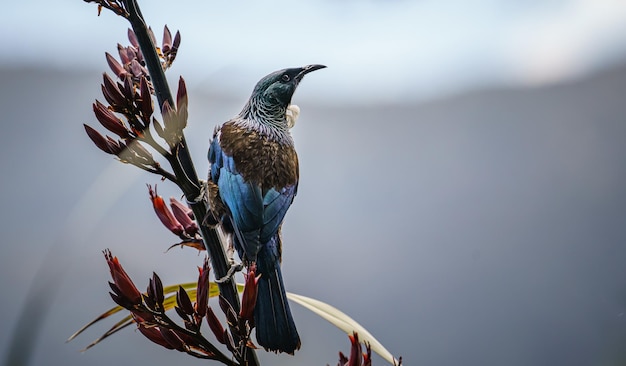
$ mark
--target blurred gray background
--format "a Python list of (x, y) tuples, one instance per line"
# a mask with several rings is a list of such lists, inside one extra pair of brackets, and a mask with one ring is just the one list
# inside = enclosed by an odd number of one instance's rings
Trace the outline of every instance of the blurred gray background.
[[(159, 38), (164, 23), (181, 31), (183, 40), (177, 61), (168, 73), (173, 87), (183, 74), (191, 96), (188, 139), (200, 176), (205, 176), (208, 139), (214, 127), (238, 112), (259, 77), (280, 68), (320, 62), (330, 67), (307, 76), (293, 100), (303, 111), (294, 132), (301, 164), (301, 187), (284, 225), (284, 273), (288, 290), (325, 301), (348, 313), (373, 333), (395, 355), (403, 355), (406, 365), (626, 365), (626, 3), (614, 0), (494, 1), (274, 1), (258, 2), (142, 1), (142, 11)], [(4, 360), (10, 349), (29, 356), (30, 365), (66, 365), (203, 364), (200, 360), (156, 346), (129, 328), (85, 353), (78, 352), (114, 323), (98, 325), (67, 345), (64, 339), (93, 317), (113, 305), (107, 293), (108, 269), (100, 251), (109, 247), (142, 289), (154, 270), (168, 284), (195, 280), (203, 256), (191, 249), (163, 251), (176, 240), (153, 215), (145, 184), (157, 184), (164, 197), (180, 195), (171, 185), (99, 152), (84, 133), (82, 122), (98, 127), (90, 106), (100, 94), (101, 73), (108, 69), (103, 52), (116, 52), (116, 43), (126, 44), (126, 22), (105, 11), (97, 18), (95, 5), (77, 1), (5, 3), (0, 16), (0, 117), (3, 129), (0, 138), (0, 201), (5, 210), (1, 221), (0, 290), (2, 294), (0, 354)], [(338, 351), (350, 350), (345, 334), (298, 305), (292, 306), (304, 346), (294, 357), (260, 353), (263, 365), (335, 365)], [(29, 336), (14, 341), (16, 329)], [(33, 311), (20, 315), (27, 304)]]

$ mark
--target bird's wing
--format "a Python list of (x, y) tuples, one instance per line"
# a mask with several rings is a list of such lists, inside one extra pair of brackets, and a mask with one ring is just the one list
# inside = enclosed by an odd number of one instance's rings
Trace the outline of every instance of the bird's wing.
[(209, 160), (211, 164), (211, 180), (218, 184), (220, 197), (228, 209), (236, 229), (242, 232), (248, 232), (258, 230), (263, 226), (263, 201), (261, 189), (258, 185), (246, 182), (238, 171), (235, 164), (233, 157), (226, 155), (221, 148), (219, 143), (219, 139), (214, 139), (211, 144), (209, 152)]
[(221, 148), (219, 134), (211, 143), (209, 151), (209, 161), (211, 165), (210, 176), (211, 181), (217, 184), (219, 191), (219, 197), (226, 207), (234, 227), (245, 251), (249, 258), (255, 258), (261, 246), (270, 241), (278, 232), (283, 219), (297, 192), (297, 182), (282, 188), (270, 188), (262, 189), (261, 185), (247, 181), (239, 171), (232, 156), (227, 155)]
[(292, 203), (297, 191), (297, 183), (281, 189), (270, 188), (265, 194), (263, 198), (263, 204), (264, 208), (263, 213), (263, 228), (261, 232), (261, 242), (268, 242), (278, 231), (285, 215), (288, 209)]

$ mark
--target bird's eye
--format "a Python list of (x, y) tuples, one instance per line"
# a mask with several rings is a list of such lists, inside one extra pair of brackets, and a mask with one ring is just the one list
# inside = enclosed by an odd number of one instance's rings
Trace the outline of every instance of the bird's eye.
[(290, 76), (286, 74), (282, 75), (281, 79), (283, 82), (287, 82), (290, 81)]

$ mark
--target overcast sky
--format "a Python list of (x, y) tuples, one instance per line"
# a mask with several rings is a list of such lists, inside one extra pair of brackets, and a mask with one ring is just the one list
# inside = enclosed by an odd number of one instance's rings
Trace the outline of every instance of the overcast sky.
[[(169, 78), (185, 76), (190, 94), (190, 118), (186, 133), (200, 175), (207, 171), (206, 150), (213, 127), (237, 113), (257, 80), (272, 70), (315, 62), (330, 66), (307, 77), (294, 100), (304, 109), (294, 131), (301, 165), (299, 194), (285, 221), (284, 273), (288, 290), (329, 302), (356, 318), (396, 355), (404, 356), (408, 365), (623, 365), (626, 358), (626, 270), (626, 190), (626, 103), (626, 4), (625, 0), (425, 1), (180, 1), (140, 0), (145, 17), (155, 29), (180, 29), (184, 41)], [(68, 345), (63, 341), (84, 323), (113, 304), (108, 295), (107, 270), (100, 250), (110, 247), (142, 289), (153, 270), (168, 284), (189, 281), (202, 259), (194, 250), (163, 251), (176, 240), (155, 218), (144, 184), (157, 184), (163, 197), (181, 196), (175, 187), (102, 154), (84, 134), (82, 122), (99, 128), (90, 106), (100, 96), (100, 72), (107, 69), (103, 51), (115, 52), (117, 43), (126, 43), (127, 22), (80, 0), (31, 1), (6, 4), (0, 11), (0, 126), (0, 204), (6, 209), (0, 229), (0, 291), (7, 296), (0, 314), (0, 356), (9, 349), (31, 353), (33, 364), (100, 365), (168, 364), (197, 365), (197, 361), (152, 345), (129, 329), (82, 355), (78, 350), (107, 329), (103, 323)], [(348, 351), (346, 336), (301, 307), (292, 306), (305, 347), (292, 358), (260, 353), (265, 365), (335, 364), (338, 350)], [(23, 329), (39, 337), (12, 347), (13, 331)], [(463, 94), (464, 90), (488, 86), (546, 86), (542, 88), (507, 88)], [(18, 315), (31, 305), (37, 309), (23, 314), (39, 327), (22, 324)], [(613, 63), (622, 66), (589, 75)], [(330, 103), (350, 104), (344, 108), (328, 107)], [(390, 109), (388, 101), (405, 102)], [(33, 293), (46, 300), (31, 301)], [(41, 65), (63, 70), (40, 70)]]
[[(170, 74), (183, 74), (192, 86), (219, 87), (223, 93), (247, 89), (262, 76), (276, 69), (312, 63), (322, 63), (329, 66), (304, 92), (335, 101), (393, 101), (399, 99), (431, 98), (478, 86), (508, 84), (542, 84), (578, 76), (624, 58), (626, 54), (626, 2), (618, 0), (559, 0), (537, 1), (494, 0), (456, 1), (291, 1), (283, 0), (248, 2), (172, 1), (155, 0), (141, 4), (145, 17), (159, 35), (164, 24), (181, 31), (183, 42), (176, 65)], [(126, 43), (124, 21), (106, 11), (97, 19), (95, 5), (76, 0), (48, 2), (36, 0), (25, 2), (14, 2), (0, 14), (0, 31), (4, 36), (0, 63), (51, 64), (57, 67), (83, 67), (101, 69), (106, 67), (102, 51), (114, 52), (116, 42)], [(334, 89), (328, 98), (329, 84)]]

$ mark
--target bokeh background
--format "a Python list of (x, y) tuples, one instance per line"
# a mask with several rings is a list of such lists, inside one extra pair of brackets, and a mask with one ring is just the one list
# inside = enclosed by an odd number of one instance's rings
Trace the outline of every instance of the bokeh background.
[[(238, 112), (259, 77), (280, 68), (320, 62), (330, 67), (307, 76), (293, 100), (303, 111), (294, 132), (301, 163), (300, 192), (284, 224), (284, 272), (288, 290), (323, 300), (347, 312), (372, 332), (393, 354), (403, 356), (407, 365), (626, 365), (626, 3), (618, 0), (334, 1), (150, 1), (140, 2), (145, 17), (159, 35), (164, 24), (182, 33), (182, 49), (168, 76), (173, 84), (183, 74), (190, 94), (189, 144), (201, 176), (207, 170), (206, 151), (212, 129)], [(110, 248), (141, 288), (155, 270), (167, 284), (194, 280), (203, 257), (193, 249), (163, 251), (175, 241), (153, 214), (145, 185), (159, 183), (159, 192), (166, 197), (180, 195), (171, 185), (100, 153), (84, 134), (82, 122), (97, 126), (90, 104), (100, 96), (101, 73), (107, 69), (103, 51), (115, 53), (117, 43), (126, 44), (126, 22), (106, 11), (97, 18), (95, 5), (76, 1), (34, 1), (2, 4), (0, 34), (4, 35), (0, 52), (0, 200), (4, 212), (0, 225), (1, 356), (9, 366), (9, 350), (32, 365), (109, 365), (156, 364), (198, 365), (203, 362), (156, 346), (129, 328), (85, 353), (79, 351), (109, 327), (101, 324), (67, 345), (66, 337), (113, 304), (107, 293), (108, 269), (100, 251)], [(346, 335), (298, 305), (292, 306), (304, 346), (294, 357), (260, 353), (263, 365), (333, 365), (339, 350), (349, 350)]]

